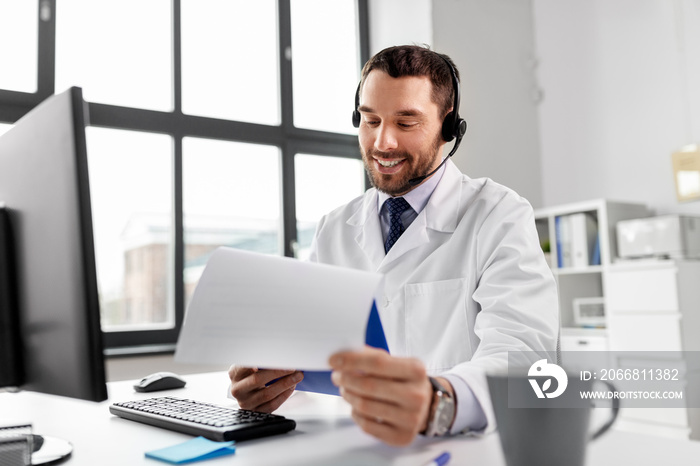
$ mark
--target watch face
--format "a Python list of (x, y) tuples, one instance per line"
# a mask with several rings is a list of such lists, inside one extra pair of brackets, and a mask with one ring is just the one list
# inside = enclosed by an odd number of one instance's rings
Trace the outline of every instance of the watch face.
[(435, 406), (435, 410), (428, 429), (428, 436), (440, 436), (446, 434), (449, 430), (453, 421), (455, 413), (455, 403), (449, 393), (438, 381), (431, 377), (430, 381), (433, 387), (434, 393), (434, 398), (433, 402)]
[(453, 421), (455, 410), (454, 402), (450, 396), (444, 393), (439, 400), (434, 419), (436, 435), (443, 435), (447, 433)]

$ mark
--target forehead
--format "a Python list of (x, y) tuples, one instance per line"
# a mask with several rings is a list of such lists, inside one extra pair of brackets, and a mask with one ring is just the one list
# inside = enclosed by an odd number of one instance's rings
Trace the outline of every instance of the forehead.
[(360, 97), (361, 108), (370, 109), (374, 112), (393, 113), (410, 109), (427, 114), (437, 112), (438, 106), (433, 100), (433, 85), (428, 76), (406, 76), (394, 78), (382, 71), (372, 70), (366, 78), (362, 86)]

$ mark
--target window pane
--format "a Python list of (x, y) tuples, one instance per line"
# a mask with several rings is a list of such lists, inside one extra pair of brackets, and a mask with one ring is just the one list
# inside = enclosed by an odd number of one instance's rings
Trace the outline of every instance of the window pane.
[(185, 256), (185, 302), (188, 303), (205, 265), (212, 252), (220, 245), (269, 254), (282, 254), (281, 241), (280, 168), (280, 153), (278, 147), (194, 138), (183, 138), (183, 201)]
[(149, 330), (157, 328), (170, 328), (174, 327), (172, 232), (172, 139), (168, 136), (149, 133), (104, 129), (88, 127), (87, 135), (90, 181), (98, 281), (102, 311), (102, 325), (104, 331)]
[(301, 259), (307, 259), (316, 226), (321, 217), (336, 208), (350, 201), (364, 192), (364, 168), (361, 160), (336, 157), (299, 154), (295, 156), (296, 207), (298, 248), (296, 252), (297, 257)]
[(171, 2), (167, 0), (121, 0), (117, 3), (104, 0), (61, 0), (57, 2), (56, 33), (56, 90), (60, 92), (71, 86), (80, 86), (87, 101), (104, 103), (122, 106), (168, 111), (173, 109), (172, 62), (172, 19)]
[(355, 92), (358, 84), (360, 67), (359, 59), (356, 5), (354, 0), (291, 0), (291, 7), (293, 62), (294, 123), (296, 127), (352, 134), (357, 133), (351, 122)]
[(0, 0), (0, 63), (2, 63), (2, 72), (0, 72), (0, 89), (19, 91), (32, 93), (37, 91), (37, 68), (38, 58), (37, 54), (38, 32), (38, 1)]
[(188, 114), (273, 125), (280, 124), (277, 13), (276, 0), (258, 0), (254, 2), (247, 0), (182, 0), (182, 66), (183, 112)]

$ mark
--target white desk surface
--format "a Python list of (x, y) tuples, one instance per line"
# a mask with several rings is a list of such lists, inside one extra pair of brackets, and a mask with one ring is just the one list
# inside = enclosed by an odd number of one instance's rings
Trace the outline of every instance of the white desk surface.
[[(505, 465), (497, 434), (491, 434), (481, 437), (455, 437), (447, 439), (432, 439), (418, 438), (411, 446), (403, 448), (390, 447), (363, 433), (351, 420), (347, 404), (340, 397), (297, 392), (276, 412), (297, 421), (297, 429), (287, 434), (237, 443), (235, 455), (193, 464), (220, 465), (407, 465), (421, 466), (445, 451), (452, 453), (451, 465)], [(184, 389), (143, 394), (132, 391), (133, 381), (108, 383), (110, 401), (95, 403), (30, 392), (0, 393), (0, 419), (2, 423), (17, 421), (32, 422), (35, 433), (63, 438), (74, 444), (74, 451), (67, 465), (157, 465), (165, 463), (145, 458), (144, 452), (169, 446), (188, 440), (189, 436), (115, 417), (108, 412), (110, 402), (169, 395), (200, 400), (236, 407), (235, 401), (226, 398), (228, 378), (225, 372), (184, 376), (188, 383)], [(666, 464), (675, 466), (700, 464), (700, 442), (673, 440), (611, 430), (600, 439), (590, 444), (586, 464), (598, 466), (627, 464), (642, 465)]]

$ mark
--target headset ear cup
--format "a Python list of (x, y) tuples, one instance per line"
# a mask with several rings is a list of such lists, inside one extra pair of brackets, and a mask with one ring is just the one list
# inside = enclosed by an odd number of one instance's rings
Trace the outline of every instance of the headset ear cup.
[(467, 122), (463, 119), (458, 117), (455, 127), (456, 128), (455, 137), (457, 137), (461, 139), (463, 137), (467, 130)]
[(455, 128), (454, 127), (454, 122), (452, 116), (452, 112), (444, 119), (441, 131), (442, 135), (442, 139), (447, 142), (450, 142), (454, 137)]
[(361, 80), (358, 84), (355, 95), (354, 104), (355, 102), (354, 110), (352, 116), (352, 123), (355, 128), (359, 128), (361, 120), (361, 114), (358, 109), (360, 105), (360, 91), (362, 82)]
[(442, 127), (442, 137), (446, 142), (450, 142), (455, 138), (461, 138), (465, 134), (467, 126), (466, 121), (453, 113), (452, 112), (444, 119)]
[(355, 128), (359, 128), (361, 119), (361, 115), (359, 111), (355, 110), (352, 115), (352, 123)]

